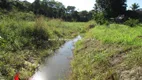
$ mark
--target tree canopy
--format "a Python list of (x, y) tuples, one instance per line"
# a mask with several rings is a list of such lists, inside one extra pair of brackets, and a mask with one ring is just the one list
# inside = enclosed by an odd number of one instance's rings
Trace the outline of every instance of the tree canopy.
[[(77, 11), (75, 6), (69, 6), (65, 7), (62, 3), (54, 0), (36, 0), (32, 3), (29, 2), (25, 0), (26, 1), (16, 0), (0, 0), (0, 10), (5, 10), (10, 11), (14, 10), (30, 12), (31, 11), (35, 13), (33, 14), (39, 15), (43, 15), (50, 18), (58, 18), (62, 19), (66, 21), (88, 21), (92, 19), (93, 18), (97, 18), (95, 17), (94, 16), (94, 14), (97, 14), (98, 17), (100, 16), (96, 13), (102, 14), (100, 15), (107, 19), (114, 18), (120, 15), (122, 15), (126, 13), (126, 6), (127, 8), (126, 1), (128, 0), (96, 0), (96, 4), (95, 5), (94, 10), (88, 11)], [(134, 3), (133, 5), (132, 3), (131, 9), (134, 11), (138, 9), (139, 7), (140, 6), (136, 3)], [(99, 19), (101, 18), (98, 18)]]
[(32, 3), (26, 2), (28, 1), (12, 0), (0, 0), (0, 8), (3, 9), (7, 10), (8, 11), (16, 10), (21, 11), (27, 11), (27, 12), (31, 11), (35, 13), (37, 15), (43, 15), (50, 18), (60, 18), (67, 21), (88, 21), (92, 19), (93, 18), (91, 18), (93, 13), (91, 11), (91, 13), (87, 11), (77, 11), (75, 6), (68, 6), (66, 7), (60, 2), (52, 0), (36, 0)]
[(96, 11), (103, 12), (105, 16), (109, 18), (112, 17), (116, 17), (117, 16), (125, 13), (127, 5), (126, 4), (126, 0), (96, 0), (95, 8), (98, 10)]
[(134, 11), (135, 11), (140, 7), (139, 4), (135, 3), (131, 5), (133, 6), (129, 7)]

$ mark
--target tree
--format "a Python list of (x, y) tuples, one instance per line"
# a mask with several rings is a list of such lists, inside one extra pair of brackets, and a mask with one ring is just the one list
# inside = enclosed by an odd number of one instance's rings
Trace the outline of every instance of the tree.
[(41, 1), (39, 0), (35, 0), (32, 4), (32, 8), (34, 13), (37, 14), (41, 13), (40, 12), (41, 6)]
[(65, 13), (64, 19), (67, 21), (73, 21), (77, 19), (74, 19), (75, 15), (79, 15), (78, 14), (75, 10), (76, 7), (74, 6), (67, 6)]
[(73, 6), (67, 6), (67, 8), (66, 12), (71, 14), (75, 11), (75, 7)]
[(80, 21), (84, 22), (88, 21), (88, 13), (85, 9), (83, 12), (82, 10), (79, 14), (80, 18)]
[(22, 0), (0, 0), (0, 8), (1, 10), (4, 9), (8, 11), (16, 10), (26, 12), (32, 11), (37, 15), (43, 15), (47, 17), (54, 18), (58, 18), (63, 19), (67, 21), (90, 21), (88, 20), (92, 19), (92, 15), (94, 14), (93, 12), (95, 11), (86, 12), (88, 11), (83, 11), (79, 12), (77, 11), (75, 6), (67, 6), (67, 8), (65, 8), (65, 6), (60, 2), (53, 0), (36, 0), (32, 3), (29, 2), (25, 0), (24, 1)]
[(135, 3), (131, 5), (133, 6), (129, 7), (134, 11), (135, 11), (140, 7), (139, 4)]
[(80, 15), (79, 17), (79, 12), (78, 11), (74, 11), (72, 14), (72, 20), (75, 21), (79, 21)]
[(88, 20), (94, 19), (93, 18), (95, 14), (95, 12), (96, 11), (93, 10), (89, 11), (87, 18), (88, 16)]
[(117, 17), (119, 15), (124, 14), (126, 10), (126, 5), (127, 7), (126, 2), (126, 0), (96, 0), (96, 3), (97, 11), (102, 12), (104, 13), (105, 17), (109, 18), (113, 17)]
[(93, 9), (94, 7), (94, 13), (97, 14), (99, 10), (98, 9), (97, 3), (96, 5), (95, 3)]
[(52, 15), (53, 13), (54, 15), (53, 14), (54, 18), (62, 18), (63, 17), (65, 13), (65, 9), (64, 5), (60, 2), (52, 1), (53, 3), (52, 2), (52, 7), (51, 7), (53, 11)]
[(11, 2), (14, 9), (16, 8), (17, 9), (21, 11), (29, 11), (30, 9), (31, 3), (27, 1), (23, 1), (15, 0)]
[(0, 0), (0, 8), (9, 10), (13, 8), (11, 8), (12, 6), (11, 5), (11, 1), (9, 0)]

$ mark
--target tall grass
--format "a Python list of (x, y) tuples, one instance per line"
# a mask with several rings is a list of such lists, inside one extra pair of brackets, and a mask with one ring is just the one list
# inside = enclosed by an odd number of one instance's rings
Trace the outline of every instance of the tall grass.
[[(24, 79), (31, 76), (34, 72), (38, 64), (46, 57), (51, 54), (53, 50), (57, 49), (60, 45), (64, 43), (66, 41), (60, 40), (58, 39), (61, 38), (66, 38), (70, 39), (76, 36), (84, 27), (81, 27), (86, 23), (73, 23), (65, 22), (59, 19), (50, 19), (46, 18), (43, 16), (36, 17), (31, 13), (18, 13), (12, 14), (14, 13), (10, 13), (8, 14), (3, 14), (0, 19), (0, 64), (0, 77), (2, 76), (7, 80), (12, 80), (14, 75), (16, 71), (19, 71), (22, 76), (20, 77), (23, 79)], [(31, 16), (32, 19), (31, 20), (29, 19)], [(30, 16), (30, 17), (26, 17), (26, 16)]]
[(107, 43), (118, 43), (122, 44), (135, 45), (142, 45), (142, 41), (141, 37), (142, 33), (142, 27), (138, 26), (136, 28), (132, 28), (128, 26), (115, 24), (111, 24), (110, 26), (109, 24), (109, 27), (104, 26), (106, 25), (100, 26), (98, 26), (90, 31), (87, 35), (88, 36), (95, 38), (102, 41), (102, 42)]
[(141, 38), (142, 32), (142, 26), (136, 26), (132, 27), (124, 25), (116, 24), (111, 24), (109, 25), (98, 25), (85, 34), (85, 36), (82, 41), (78, 42), (77, 43), (75, 46), (74, 55), (74, 59), (73, 59), (71, 64), (72, 68), (72, 74), (70, 78), (70, 80), (119, 80), (132, 79), (132, 77), (136, 79), (140, 80), (140, 77), (136, 77), (141, 74), (137, 69), (137, 68), (141, 69), (142, 59), (142, 54), (141, 56), (142, 50), (142, 36)]
[[(44, 20), (41, 20), (39, 17), (39, 21), (35, 21), (35, 23), (32, 22), (32, 24), (27, 21), (23, 20), (20, 20), (14, 19), (10, 17), (5, 17), (5, 18), (1, 20), (0, 25), (0, 34), (2, 38), (1, 37), (0, 44), (1, 42), (0, 49), (1, 49), (0, 56), (1, 54), (0, 60), (2, 61), (0, 65), (3, 66), (0, 69), (2, 76), (3, 76), (7, 79), (12, 79), (15, 73), (15, 71), (26, 72), (21, 74), (23, 75), (23, 78), (25, 78), (32, 75), (33, 71), (36, 67), (33, 65), (32, 64), (30, 60), (32, 60), (29, 58), (37, 58), (35, 57), (39, 56), (43, 57), (39, 54), (35, 53), (35, 49), (37, 53), (37, 49), (44, 44), (45, 40), (47, 41), (48, 39), (48, 30), (43, 27), (47, 27), (43, 24), (45, 24)], [(39, 62), (38, 59), (34, 60), (33, 64), (36, 64), (34, 63)], [(31, 64), (30, 65), (26, 65), (25, 61), (27, 61)], [(39, 22), (40, 20), (41, 22), (40, 24)], [(44, 54), (45, 56), (45, 53)], [(27, 74), (29, 75), (26, 75)]]

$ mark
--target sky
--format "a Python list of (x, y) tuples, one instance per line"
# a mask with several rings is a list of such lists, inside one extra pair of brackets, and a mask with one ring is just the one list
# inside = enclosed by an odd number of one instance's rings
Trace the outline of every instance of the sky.
[[(95, 2), (95, 0), (54, 0), (57, 1), (62, 2), (65, 6), (66, 7), (70, 5), (71, 6), (75, 6), (76, 8), (76, 10), (80, 11), (85, 10), (89, 11), (93, 9)], [(127, 9), (130, 9), (130, 6), (134, 3), (138, 3), (142, 9), (142, 4), (141, 0), (127, 0), (127, 7), (128, 5)], [(32, 2), (35, 0), (28, 0), (26, 1)]]
[(127, 9), (130, 9), (130, 6), (134, 3), (138, 3), (141, 9), (142, 7), (142, 0), (127, 0), (127, 7), (128, 5)]

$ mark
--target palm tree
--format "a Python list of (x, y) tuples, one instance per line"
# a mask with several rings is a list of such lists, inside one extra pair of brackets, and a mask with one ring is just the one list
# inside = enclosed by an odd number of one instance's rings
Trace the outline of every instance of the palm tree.
[(138, 3), (135, 3), (131, 5), (133, 6), (129, 7), (134, 11), (138, 10), (139, 6), (140, 7)]

